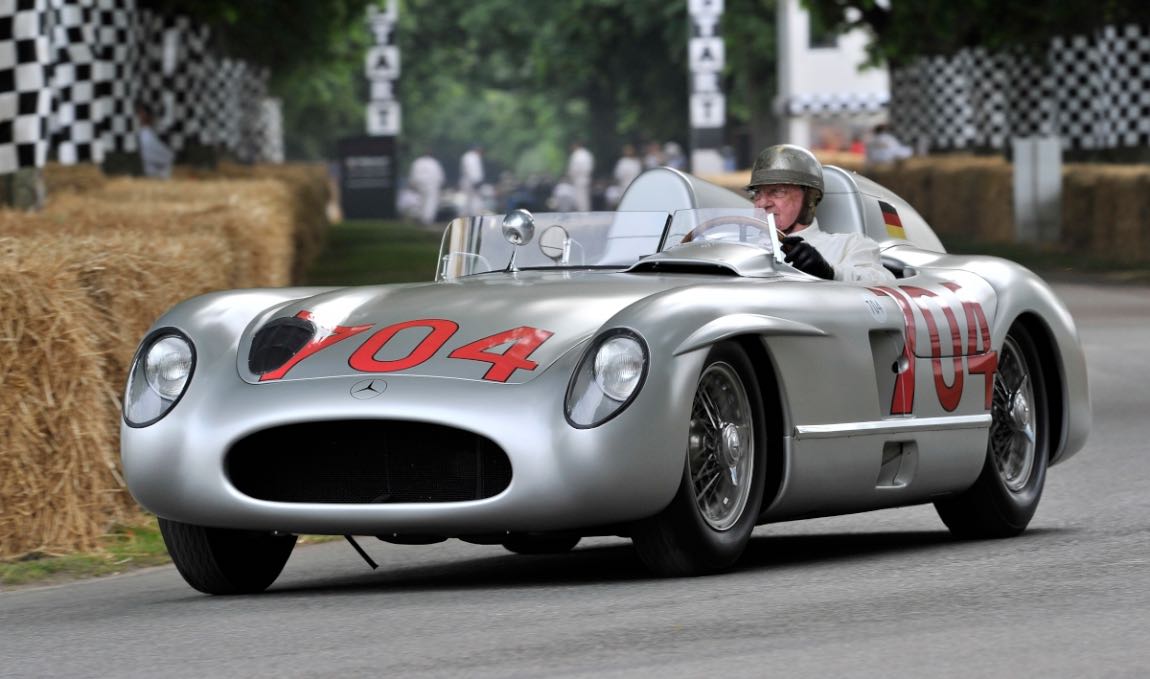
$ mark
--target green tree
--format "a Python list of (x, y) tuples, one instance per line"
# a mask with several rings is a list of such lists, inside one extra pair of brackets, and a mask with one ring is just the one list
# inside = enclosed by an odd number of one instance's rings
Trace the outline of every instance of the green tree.
[[(543, 3), (517, 0), (487, 0), (481, 4), (464, 0), (408, 0), (402, 4), (399, 39), (405, 63), (399, 91), (405, 112), (405, 136), (424, 146), (430, 140), (458, 151), (470, 140), (485, 143), (492, 159), (513, 167), (515, 158), (545, 159), (553, 173), (560, 171), (569, 141), (584, 139), (598, 158), (599, 173), (607, 172), (623, 141), (643, 137), (687, 141), (686, 3), (660, 0), (567, 0)], [(506, 123), (491, 117), (496, 111), (506, 118)], [(442, 120), (444, 110), (451, 110), (451, 120)], [(446, 134), (446, 139), (428, 133)]]
[[(862, 26), (870, 28), (876, 37), (869, 47), (871, 61), (897, 67), (921, 56), (952, 54), (963, 48), (981, 46), (992, 50), (1019, 47), (1034, 50), (1043, 49), (1052, 37), (1087, 34), (1106, 25), (1131, 22), (1146, 25), (1150, 20), (1144, 0), (968, 0), (964, 2), (949, 0), (924, 0), (881, 2), (874, 0), (804, 0), (804, 4), (827, 24), (850, 28)], [(848, 21), (848, 8), (854, 16)]]
[[(599, 174), (608, 174), (623, 141), (674, 140), (688, 144), (687, 0), (552, 0), (545, 2), (514, 0), (402, 0), (396, 37), (402, 53), (402, 74), (395, 88), (403, 110), (402, 163), (428, 148), (444, 161), (454, 161), (471, 142), (484, 143), (492, 169), (506, 168), (521, 173), (562, 171), (569, 142), (582, 138), (596, 155)], [(330, 155), (336, 138), (363, 132), (367, 90), (362, 61), (370, 38), (364, 18), (366, 7), (377, 0), (333, 0), (285, 3), (279, 0), (141, 0), (141, 5), (157, 11), (186, 14), (213, 27), (215, 45), (226, 54), (271, 67), (271, 92), (283, 99), (286, 149), (290, 158), (317, 158)], [(728, 45), (727, 83), (730, 119), (755, 134), (773, 127), (771, 104), (775, 90), (774, 27), (775, 0), (728, 0), (722, 29)], [(456, 172), (455, 162), (444, 162), (450, 174)]]
[(778, 118), (774, 110), (774, 100), (778, 90), (778, 74), (776, 17), (776, 0), (726, 0), (721, 30), (726, 46), (726, 81), (728, 128), (746, 142), (748, 152), (753, 155), (760, 149), (777, 141)]

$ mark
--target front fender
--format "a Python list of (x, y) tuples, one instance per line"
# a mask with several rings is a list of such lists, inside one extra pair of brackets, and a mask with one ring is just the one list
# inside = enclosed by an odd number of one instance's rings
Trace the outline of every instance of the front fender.
[(672, 355), (677, 356), (741, 335), (756, 334), (799, 336), (825, 336), (826, 332), (812, 325), (771, 316), (747, 313), (735, 313), (714, 319), (692, 333), (673, 350)]

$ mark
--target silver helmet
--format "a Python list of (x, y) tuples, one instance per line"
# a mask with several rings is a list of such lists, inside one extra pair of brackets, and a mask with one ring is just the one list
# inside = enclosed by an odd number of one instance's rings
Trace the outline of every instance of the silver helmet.
[(814, 155), (808, 150), (800, 146), (788, 144), (781, 144), (765, 148), (758, 156), (752, 169), (751, 180), (745, 188), (748, 192), (761, 185), (788, 184), (804, 187), (804, 206), (798, 217), (797, 221), (802, 224), (808, 224), (813, 221), (815, 210), (823, 195), (824, 185), (822, 166)]

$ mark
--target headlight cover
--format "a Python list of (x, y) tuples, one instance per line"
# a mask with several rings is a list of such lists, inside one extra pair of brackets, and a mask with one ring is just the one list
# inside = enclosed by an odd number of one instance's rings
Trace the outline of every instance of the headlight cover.
[(125, 420), (129, 426), (142, 427), (152, 424), (160, 419), (179, 401), (186, 389), (195, 367), (195, 350), (190, 340), (181, 332), (172, 328), (165, 328), (151, 333), (142, 343), (134, 358), (128, 379), (123, 411)]
[(595, 339), (584, 355), (569, 384), (565, 402), (565, 412), (568, 423), (577, 428), (592, 428), (610, 420), (625, 408), (640, 391), (648, 370), (649, 358), (647, 346), (643, 339), (632, 330), (620, 328), (605, 332)]

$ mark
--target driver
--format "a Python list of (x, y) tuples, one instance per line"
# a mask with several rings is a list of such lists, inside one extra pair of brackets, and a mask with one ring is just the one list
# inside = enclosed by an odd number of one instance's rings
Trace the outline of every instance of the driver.
[(852, 282), (882, 282), (894, 280), (894, 275), (882, 266), (878, 243), (863, 235), (830, 233), (821, 230), (815, 217), (815, 210), (823, 195), (824, 184), (822, 166), (811, 152), (799, 146), (784, 144), (764, 148), (753, 165), (750, 182), (746, 188), (755, 207), (774, 214), (786, 262), (807, 273), (824, 279)]

